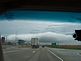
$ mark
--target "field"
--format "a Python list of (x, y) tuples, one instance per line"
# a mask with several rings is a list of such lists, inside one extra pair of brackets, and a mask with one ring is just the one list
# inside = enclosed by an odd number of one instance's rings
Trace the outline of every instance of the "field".
[(81, 45), (58, 45), (54, 46), (50, 45), (52, 46), (48, 46), (54, 48), (59, 48), (70, 49), (81, 49)]

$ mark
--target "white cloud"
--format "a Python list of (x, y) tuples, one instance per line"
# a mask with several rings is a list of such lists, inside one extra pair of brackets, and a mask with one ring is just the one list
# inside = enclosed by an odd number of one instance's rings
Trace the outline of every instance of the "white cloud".
[[(73, 39), (72, 35), (67, 35), (61, 34), (50, 32), (45, 32), (45, 33), (31, 34), (26, 34), (20, 35), (16, 35), (16, 37), (17, 41), (18, 39), (22, 39), (28, 41), (32, 40), (30, 39), (34, 37), (39, 38), (39, 41), (42, 43), (51, 43), (55, 42), (61, 44), (65, 44), (76, 45), (80, 44), (81, 46), (81, 42), (79, 42)], [(8, 40), (14, 40), (15, 36), (15, 35), (9, 35), (8, 38)]]
[(37, 33), (50, 32), (60, 33), (63, 34), (70, 34), (74, 33), (75, 29), (81, 29), (81, 24), (80, 23), (76, 23), (62, 22), (64, 23), (59, 22), (55, 22), (43, 21), (37, 21), (23, 20), (15, 20), (11, 21), (0, 21), (0, 33), (3, 34), (16, 34), (14, 33), (19, 34), (24, 34)]
[[(62, 22), (64, 23), (58, 22), (52, 22), (38, 21), (23, 20), (16, 20), (18, 21), (15, 20), (11, 21), (0, 21), (0, 33), (3, 34), (8, 34), (6, 35), (10, 34), (12, 34), (8, 36), (8, 39), (14, 41), (16, 39), (26, 39), (24, 40), (31, 41), (29, 40), (33, 37), (39, 37), (40, 39), (41, 40), (45, 42), (51, 42), (49, 41), (53, 42), (57, 42), (63, 44), (81, 44), (80, 42), (74, 40), (72, 36), (73, 32), (74, 34), (75, 29), (81, 29), (81, 23), (76, 23)], [(16, 37), (18, 38), (15, 38)]]

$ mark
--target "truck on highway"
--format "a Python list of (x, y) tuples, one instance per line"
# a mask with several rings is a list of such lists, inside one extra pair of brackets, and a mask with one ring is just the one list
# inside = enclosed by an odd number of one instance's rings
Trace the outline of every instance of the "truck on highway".
[(39, 42), (38, 38), (31, 38), (31, 44), (32, 48), (39, 48)]

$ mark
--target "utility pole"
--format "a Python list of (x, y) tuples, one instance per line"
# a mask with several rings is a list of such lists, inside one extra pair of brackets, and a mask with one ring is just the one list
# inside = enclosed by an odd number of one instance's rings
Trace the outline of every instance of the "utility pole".
[(1, 34), (0, 36), (0, 61), (4, 61), (3, 54), (1, 42)]
[(5, 36), (5, 48), (7, 48), (7, 33)]

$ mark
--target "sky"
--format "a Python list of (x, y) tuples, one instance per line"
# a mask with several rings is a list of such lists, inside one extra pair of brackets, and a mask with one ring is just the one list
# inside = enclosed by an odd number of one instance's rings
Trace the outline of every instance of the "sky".
[(80, 23), (76, 23), (64, 22), (66, 23), (58, 22), (54, 22), (46, 21), (48, 22), (44, 21), (34, 21), (26, 20), (28, 21), (24, 20), (15, 20), (11, 21), (0, 21), (0, 33), (3, 34), (33, 34), (38, 33), (51, 32), (63, 34), (68, 34), (72, 35), (73, 34), (75, 30), (80, 29), (81, 29), (81, 24)]
[(81, 22), (80, 17), (81, 19), (81, 13), (64, 12), (49, 12), (45, 11), (47, 12), (43, 11), (12, 11), (10, 12), (9, 12), (1, 16), (0, 17), (0, 34), (3, 36), (7, 36), (7, 39), (10, 40), (15, 40), (15, 37), (17, 37), (17, 39), (24, 39), (28, 41), (31, 41), (29, 40), (33, 37), (37, 37), (39, 38), (41, 42), (47, 43), (52, 42), (50, 43), (55, 42), (62, 44), (81, 44), (81, 42), (79, 42), (73, 39), (72, 35), (74, 34), (75, 30), (77, 30), (81, 29)]
[(76, 18), (81, 18), (81, 13), (69, 12), (58, 12), (44, 11), (21, 11), (17, 10), (15, 11), (11, 11), (4, 14), (0, 16), (1, 21), (2, 20), (9, 19), (7, 20), (12, 19), (17, 19), (15, 20), (19, 19), (23, 19), (21, 20), (25, 19), (30, 20), (34, 20), (41, 21), (39, 20), (44, 21), (48, 21), (61, 22), (81, 22), (81, 20)]

